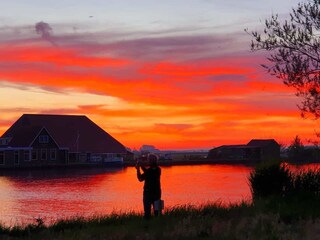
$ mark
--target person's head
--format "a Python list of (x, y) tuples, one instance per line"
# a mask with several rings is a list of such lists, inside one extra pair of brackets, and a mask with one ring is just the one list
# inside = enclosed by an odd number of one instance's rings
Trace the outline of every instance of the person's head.
[(149, 165), (152, 166), (157, 166), (158, 164), (158, 157), (154, 154), (150, 154), (148, 155)]

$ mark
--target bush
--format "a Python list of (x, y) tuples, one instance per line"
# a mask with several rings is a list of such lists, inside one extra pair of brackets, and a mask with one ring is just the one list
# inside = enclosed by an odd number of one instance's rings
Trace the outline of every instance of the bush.
[(253, 199), (275, 196), (287, 197), (289, 196), (297, 198), (314, 197), (320, 197), (320, 170), (318, 169), (296, 172), (291, 172), (287, 166), (279, 162), (274, 162), (272, 163), (259, 165), (251, 172), (249, 177), (250, 187)]
[(320, 191), (320, 173), (319, 169), (315, 170), (311, 170), (299, 172), (300, 173), (296, 174), (293, 180), (293, 187), (294, 193), (299, 194), (318, 195), (319, 195)]
[(293, 175), (285, 165), (278, 162), (272, 162), (274, 163), (259, 165), (251, 172), (249, 177), (250, 187), (253, 199), (270, 196), (274, 195), (283, 196), (287, 194), (292, 188), (293, 179)]

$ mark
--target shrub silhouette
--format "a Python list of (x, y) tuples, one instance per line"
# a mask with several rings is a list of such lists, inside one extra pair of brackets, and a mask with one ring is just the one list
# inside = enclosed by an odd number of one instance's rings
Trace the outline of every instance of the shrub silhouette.
[(258, 165), (250, 174), (249, 179), (250, 187), (253, 199), (275, 196), (287, 197), (289, 196), (297, 198), (314, 197), (320, 197), (320, 169), (311, 169), (297, 172), (293, 172), (289, 170), (288, 166), (282, 163), (278, 162), (271, 162), (273, 163)]
[(293, 180), (293, 187), (294, 192), (300, 194), (319, 195), (320, 193), (320, 173), (319, 169), (313, 170), (308, 169), (310, 170), (304, 171), (302, 171), (295, 175), (294, 179)]
[(259, 165), (251, 172), (249, 177), (250, 187), (253, 199), (265, 197), (274, 195), (283, 196), (287, 194), (292, 188), (293, 179), (293, 175), (285, 165), (278, 162), (272, 162), (274, 163)]

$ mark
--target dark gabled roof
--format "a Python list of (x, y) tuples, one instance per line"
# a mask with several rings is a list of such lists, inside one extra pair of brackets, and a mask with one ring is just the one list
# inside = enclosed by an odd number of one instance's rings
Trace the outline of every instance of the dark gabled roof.
[(38, 135), (42, 128), (41, 126), (25, 127), (23, 127), (23, 126), (19, 128), (19, 131), (18, 131), (13, 134), (8, 135), (4, 134), (2, 137), (8, 137), (12, 138), (10, 141), (9, 146), (14, 147), (28, 147), (30, 144), (35, 138)]
[(272, 143), (273, 145), (274, 143), (279, 144), (273, 139), (253, 139), (246, 145), (250, 146), (259, 147), (263, 147), (268, 145)]
[(126, 148), (119, 142), (97, 125), (85, 116), (73, 115), (55, 115), (33, 114), (23, 114), (1, 137), (8, 137), (12, 138), (8, 146), (21, 146), (19, 147), (29, 146), (42, 128), (44, 127), (61, 148), (69, 148), (69, 152), (77, 152), (78, 150), (81, 152), (104, 153), (126, 153)]
[(225, 149), (241, 149), (258, 148), (267, 146), (272, 143), (272, 144), (276, 143), (274, 144), (280, 145), (273, 139), (252, 139), (248, 144), (244, 145), (224, 145), (214, 148), (214, 150)]
[(248, 146), (246, 145), (224, 145), (220, 146), (214, 149), (219, 149), (223, 148), (224, 149), (228, 149), (233, 148), (231, 149), (236, 148), (242, 148)]

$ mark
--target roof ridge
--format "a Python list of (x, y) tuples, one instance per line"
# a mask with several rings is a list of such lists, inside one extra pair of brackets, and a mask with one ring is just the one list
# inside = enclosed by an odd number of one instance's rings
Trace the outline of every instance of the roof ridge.
[(56, 116), (60, 117), (58, 116), (65, 117), (84, 117), (88, 118), (87, 116), (82, 114), (83, 115), (69, 114), (35, 114), (29, 113), (25, 113), (21, 116)]

